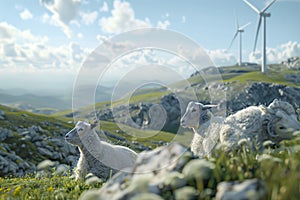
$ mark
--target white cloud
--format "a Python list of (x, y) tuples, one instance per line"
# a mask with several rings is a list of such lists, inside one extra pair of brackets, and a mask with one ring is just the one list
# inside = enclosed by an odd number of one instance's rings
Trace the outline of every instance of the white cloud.
[[(55, 25), (61, 27), (64, 33), (70, 38), (72, 34), (72, 32), (70, 28), (69, 27), (69, 23), (77, 17), (79, 13), (79, 8), (81, 4), (81, 0), (40, 0), (40, 1), (53, 15), (49, 18), (51, 23), (49, 24)], [(55, 21), (55, 23), (52, 22)]]
[(127, 2), (122, 2), (118, 0), (114, 1), (113, 9), (111, 12), (111, 16), (109, 17), (104, 17), (100, 19), (99, 23), (101, 26), (103, 31), (107, 33), (119, 33), (125, 31), (131, 30), (136, 28), (140, 28), (151, 27), (151, 24), (149, 19), (147, 18), (143, 20), (137, 19), (135, 18), (135, 14), (133, 9), (132, 9), (130, 4)]
[(218, 49), (216, 50), (207, 50), (207, 52), (210, 58), (216, 65), (217, 66), (226, 66), (234, 64), (237, 62), (235, 56), (231, 53), (229, 52), (225, 49)]
[(44, 69), (75, 69), (79, 68), (83, 60), (88, 54), (91, 51), (87, 49), (82, 49), (78, 44), (72, 43), (66, 45), (56, 46), (52, 46), (48, 44), (48, 38), (34, 35), (28, 30), (21, 30), (5, 22), (0, 22), (0, 35), (6, 37), (0, 37), (0, 69), (22, 69), (26, 70), (31, 69), (41, 70)]
[(102, 7), (100, 8), (100, 12), (108, 12), (109, 10), (109, 8), (107, 2), (104, 1)]
[[(267, 57), (267, 62), (270, 63), (279, 63), (291, 57), (293, 57), (300, 56), (300, 43), (295, 41), (294, 42), (290, 41), (275, 48), (273, 48), (267, 47), (266, 51)], [(258, 52), (249, 54), (249, 61), (251, 62), (260, 63), (261, 61), (261, 53), (259, 50)]]
[(94, 23), (98, 16), (98, 12), (96, 11), (92, 11), (94, 12), (87, 13), (83, 13), (83, 12), (80, 14), (82, 19), (82, 22), (86, 25), (90, 25)]
[(33, 18), (33, 15), (29, 10), (25, 9), (24, 11), (20, 13), (20, 16), (22, 20), (28, 20)]
[(162, 22), (160, 20), (157, 24), (157, 27), (163, 29), (168, 29), (166, 28), (170, 25), (170, 21), (168, 20), (166, 20)]
[(81, 39), (84, 38), (83, 34), (82, 33), (78, 33), (77, 36), (77, 38)]
[(184, 16), (182, 16), (181, 21), (181, 23), (186, 23), (186, 17)]
[(24, 30), (22, 31), (18, 29), (14, 26), (5, 22), (0, 22), (0, 44), (2, 43), (6, 44), (4, 43), (22, 42), (22, 43), (31, 42), (33, 41), (43, 43), (41, 42), (45, 42), (49, 39), (46, 37), (35, 36), (31, 34), (30, 30)]
[[(113, 5), (113, 9), (111, 11), (111, 16), (107, 17), (103, 17), (99, 20), (99, 24), (101, 27), (103, 32), (115, 34), (139, 28), (149, 28), (154, 26), (150, 22), (149, 18), (142, 19), (138, 19), (135, 17), (135, 13), (129, 2), (117, 0), (115, 0)], [(164, 20), (166, 21), (158, 21), (156, 27), (166, 29), (169, 25), (170, 27), (170, 21), (168, 20)], [(166, 13), (163, 17), (164, 18), (168, 18), (170, 14)]]

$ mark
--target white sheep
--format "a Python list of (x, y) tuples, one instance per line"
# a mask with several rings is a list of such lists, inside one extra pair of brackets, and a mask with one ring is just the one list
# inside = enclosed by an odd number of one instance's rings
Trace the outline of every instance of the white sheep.
[(195, 154), (201, 157), (204, 156), (210, 156), (213, 149), (215, 145), (219, 139), (219, 134), (220, 128), (224, 119), (221, 117), (214, 117), (212, 113), (208, 110), (218, 106), (214, 105), (203, 105), (202, 103), (191, 101), (188, 105), (185, 113), (181, 119), (181, 125), (184, 127), (192, 128), (194, 132), (194, 136), (191, 145), (191, 151)]
[(287, 102), (281, 101), (275, 99), (268, 107), (262, 106), (251, 106), (240, 111), (227, 117), (225, 120), (220, 133), (220, 143), (226, 145), (226, 149), (236, 149), (239, 145), (237, 143), (243, 139), (245, 139), (252, 149), (257, 149), (261, 150), (263, 146), (263, 142), (269, 140), (276, 144), (283, 140), (292, 138), (295, 131), (300, 130), (300, 124), (297, 118), (296, 113), (292, 105)]
[(191, 145), (191, 149), (196, 155), (203, 156), (210, 156), (211, 151), (213, 150), (217, 142), (221, 143), (227, 151), (239, 148), (239, 142), (243, 140), (249, 145), (251, 149), (257, 149), (262, 150), (263, 142), (269, 140), (276, 144), (283, 140), (292, 138), (294, 132), (300, 130), (300, 124), (293, 106), (287, 102), (281, 101), (275, 99), (268, 107), (262, 106), (251, 106), (229, 116), (224, 120), (220, 117), (214, 117), (208, 110), (209, 108), (216, 107), (215, 105), (204, 105), (197, 102), (191, 101), (188, 105), (185, 113), (181, 120), (181, 125), (184, 127), (188, 127), (193, 129), (195, 134)]
[(77, 164), (75, 171), (76, 180), (80, 179), (80, 180), (84, 179), (87, 174), (91, 173), (105, 180), (108, 179), (111, 173), (113, 174), (121, 169), (125, 170), (125, 168), (131, 167), (134, 165), (137, 155), (137, 153), (130, 149), (126, 147), (117, 145), (113, 145), (101, 140), (97, 134), (93, 129), (97, 126), (97, 122), (90, 124), (86, 122), (78, 121), (75, 127), (65, 135), (65, 140), (72, 145), (78, 146), (80, 153), (80, 157)]

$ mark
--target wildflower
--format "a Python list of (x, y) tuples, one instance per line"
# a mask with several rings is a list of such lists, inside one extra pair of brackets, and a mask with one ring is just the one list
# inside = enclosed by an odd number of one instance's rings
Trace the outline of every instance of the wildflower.
[(50, 186), (50, 187), (47, 188), (48, 193), (49, 192), (53, 192), (54, 190), (54, 188)]
[(19, 196), (21, 194), (21, 190), (22, 188), (23, 187), (19, 186), (17, 187), (16, 187), (13, 193), (14, 196)]

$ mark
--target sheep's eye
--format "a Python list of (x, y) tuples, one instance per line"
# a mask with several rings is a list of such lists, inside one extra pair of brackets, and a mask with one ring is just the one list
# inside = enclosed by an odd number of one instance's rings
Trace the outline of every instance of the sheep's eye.
[(83, 128), (79, 128), (76, 130), (80, 131), (83, 131)]
[(195, 110), (193, 107), (192, 112), (196, 112), (196, 108)]
[(278, 128), (280, 129), (281, 130), (285, 129), (286, 128), (282, 126)]

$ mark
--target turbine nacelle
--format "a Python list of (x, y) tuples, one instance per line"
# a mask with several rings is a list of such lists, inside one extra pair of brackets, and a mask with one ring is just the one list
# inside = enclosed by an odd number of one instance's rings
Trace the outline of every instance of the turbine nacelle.
[(267, 13), (263, 12), (265, 13), (260, 13), (260, 16), (263, 17), (270, 17), (271, 15), (271, 13)]

